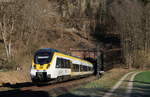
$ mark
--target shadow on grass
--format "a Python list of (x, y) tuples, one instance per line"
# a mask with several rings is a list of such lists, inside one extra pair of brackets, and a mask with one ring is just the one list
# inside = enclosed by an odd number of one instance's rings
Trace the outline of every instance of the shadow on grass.
[[(106, 94), (104, 93), (108, 93), (109, 89), (95, 88), (78, 88), (80, 89), (76, 89), (76, 90), (69, 93), (67, 93), (56, 97), (102, 97)], [(123, 89), (117, 89), (116, 91), (111, 94), (114, 94), (110, 97), (123, 97), (125, 94), (125, 90)]]
[(0, 92), (0, 97), (50, 97), (48, 93), (43, 91), (27, 91), (13, 90), (9, 90), (11, 91), (6, 91)]
[(145, 82), (143, 83), (144, 82), (140, 82), (136, 84), (135, 83), (132, 95), (132, 97), (150, 97), (150, 84), (145, 84)]
[(86, 96), (81, 96), (69, 93), (66, 94), (64, 94), (56, 97), (90, 97), (92, 96), (84, 95)]
[[(45, 82), (41, 83), (34, 83), (30, 82), (27, 82), (23, 83), (17, 83), (15, 84), (5, 83), (0, 86), (1, 87), (15, 88), (21, 88), (34, 86), (43, 87), (41, 86), (53, 85), (50, 83), (43, 83)], [(52, 83), (55, 84), (57, 83)]]
[[(27, 87), (36, 86), (40, 87), (49, 85), (53, 85), (63, 83), (67, 83), (67, 82), (79, 80), (79, 79), (79, 78), (74, 78), (76, 79), (71, 79), (59, 82), (52, 81), (46, 82), (33, 83), (31, 82), (17, 83), (16, 84), (4, 83), (0, 86), (1, 87), (15, 88), (20, 88)], [(80, 78), (81, 79), (84, 79), (86, 77), (84, 77)], [(84, 82), (86, 83), (82, 83), (85, 84), (89, 82)]]
[[(15, 90), (3, 91), (0, 92), (0, 97), (52, 97), (54, 96), (51, 96), (51, 92), (39, 91), (32, 91), (30, 90), (22, 91), (18, 89)], [(57, 93), (59, 94), (55, 93), (53, 94), (60, 95), (56, 97), (91, 97), (91, 94), (90, 96), (88, 95), (83, 95), (85, 96), (71, 93), (61, 94)]]
[[(4, 91), (0, 92), (0, 97), (52, 97), (53, 94), (60, 95), (56, 97), (101, 97), (106, 93), (107, 93), (109, 89), (93, 88), (80, 88), (76, 89), (73, 91), (72, 92), (68, 91), (62, 92), (61, 88), (60, 88), (54, 91), (48, 91), (50, 92), (42, 91), (32, 91), (30, 90), (22, 91), (18, 89), (14, 90)], [(119, 97), (123, 97), (124, 94), (121, 94), (125, 92), (123, 91), (125, 90), (119, 89), (113, 93), (114, 96)]]
[(132, 82), (141, 84), (145, 84), (150, 85), (150, 82), (139, 81), (137, 80), (134, 81), (124, 80), (126, 82)]
[(134, 82), (144, 84), (149, 84), (150, 86), (150, 82), (146, 82), (140, 81), (132, 81)]
[(133, 90), (131, 91), (133, 91), (131, 95), (131, 97), (150, 97), (150, 83), (148, 82), (140, 81), (136, 80), (134, 81), (124, 80), (124, 82), (133, 82), (134, 83)]
[[(15, 89), (17, 90), (4, 91), (0, 92), (0, 97), (51, 97), (53, 94), (60, 95), (56, 97), (94, 97), (92, 96), (97, 97), (101, 97), (110, 90), (108, 89), (110, 88), (103, 88), (99, 87), (91, 88), (79, 88), (75, 89), (70, 92), (70, 89), (69, 88), (67, 89), (63, 87), (62, 87), (55, 89), (52, 90), (48, 92), (40, 91), (33, 91), (27, 90), (29, 91), (23, 91), (19, 90), (19, 87), (20, 88), (34, 86), (34, 84), (29, 82), (26, 83), (13, 84), (9, 84), (9, 83), (3, 85), (3, 87), (8, 87), (13, 88)], [(118, 89), (112, 94), (118, 97), (123, 97), (123, 96), (125, 92), (123, 89)], [(145, 90), (144, 91), (148, 90), (147, 91), (148, 94), (148, 92), (150, 93), (149, 89), (150, 87), (145, 88), (144, 86)], [(150, 97), (150, 96), (139, 96), (142, 97)], [(142, 86), (139, 88), (143, 88)], [(136, 97), (138, 96), (134, 96), (132, 97)], [(136, 91), (135, 94), (137, 94)], [(17, 89), (15, 88), (18, 88), (18, 89)]]
[[(12, 91), (8, 91), (0, 92), (0, 97), (52, 97), (48, 92), (40, 91), (26, 91), (14, 90), (10, 90)], [(85, 96), (81, 96), (69, 93), (66, 94), (64, 94), (56, 97), (92, 97), (87, 95)]]
[(26, 82), (24, 83), (18, 83), (14, 84), (6, 83), (2, 84), (2, 86), (0, 86), (1, 87), (5, 87), (14, 88), (18, 88), (29, 87), (34, 86), (36, 85), (31, 82)]

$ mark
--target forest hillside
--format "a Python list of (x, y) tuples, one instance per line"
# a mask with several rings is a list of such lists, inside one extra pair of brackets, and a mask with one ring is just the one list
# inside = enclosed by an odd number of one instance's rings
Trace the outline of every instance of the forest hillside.
[(5, 2), (4, 1), (0, 2), (0, 65), (0, 69), (6, 67), (10, 68), (17, 64), (21, 64), (23, 66), (30, 65), (32, 56), (34, 51), (40, 48), (52, 48), (67, 52), (69, 52), (70, 48), (78, 48), (87, 49), (94, 48), (98, 45), (104, 49), (121, 48), (123, 61), (129, 68), (135, 67), (140, 68), (144, 68), (149, 66), (150, 60), (150, 42), (149, 38), (150, 34), (150, 5), (149, 0), (14, 0)]

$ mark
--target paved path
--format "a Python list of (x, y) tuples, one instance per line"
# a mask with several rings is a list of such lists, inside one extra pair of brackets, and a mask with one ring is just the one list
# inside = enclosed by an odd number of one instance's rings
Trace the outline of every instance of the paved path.
[[(127, 87), (125, 92), (124, 93), (123, 95), (122, 93), (122, 97), (130, 97), (131, 93), (132, 93), (133, 83), (135, 76), (141, 72), (130, 72), (126, 74), (112, 87), (112, 88), (109, 92), (104, 95), (103, 97), (114, 97), (114, 94), (116, 96), (115, 97), (119, 97), (121, 96), (117, 96), (117, 92), (115, 93), (115, 91), (119, 89), (123, 82), (127, 82)], [(130, 78), (130, 79), (128, 82), (127, 79), (129, 76)]]
[(133, 83), (134, 79), (137, 74), (141, 73), (142, 72), (137, 72), (133, 74), (130, 79), (128, 83), (128, 86), (126, 92), (126, 96), (124, 97), (130, 97), (132, 92), (133, 87)]
[(112, 88), (109, 92), (104, 95), (103, 97), (111, 97), (112, 96), (114, 91), (119, 88), (119, 87), (123, 82), (129, 75), (134, 73), (135, 72), (132, 72), (128, 73), (121, 78)]

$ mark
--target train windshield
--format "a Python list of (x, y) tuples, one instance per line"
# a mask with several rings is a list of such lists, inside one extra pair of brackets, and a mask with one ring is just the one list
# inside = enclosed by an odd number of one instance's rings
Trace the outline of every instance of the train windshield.
[(51, 62), (52, 56), (53, 54), (50, 52), (37, 52), (34, 57), (34, 60), (35, 64), (47, 64)]

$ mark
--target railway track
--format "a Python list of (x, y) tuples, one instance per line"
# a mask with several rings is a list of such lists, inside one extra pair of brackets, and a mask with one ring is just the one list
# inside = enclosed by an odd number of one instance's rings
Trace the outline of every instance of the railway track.
[[(41, 91), (40, 93), (43, 92), (49, 93), (49, 95), (53, 96), (57, 96), (70, 91), (72, 89), (80, 87), (80, 86), (88, 83), (97, 79), (97, 77), (95, 76), (89, 76), (89, 77), (73, 80), (72, 80), (64, 82), (57, 83), (44, 85), (37, 86), (33, 84), (29, 83), (31, 85), (27, 85), (20, 87), (22, 86), (18, 86), (17, 84), (13, 86), (12, 84), (12, 88), (15, 88), (12, 90), (8, 91), (4, 91), (0, 92), (1, 93), (0, 96), (3, 97), (23, 97), (21, 96), (25, 97), (23, 95), (25, 92), (28, 96), (29, 97), (35, 97), (30, 94), (30, 93), (34, 94), (34, 92), (37, 96), (36, 92)], [(17, 89), (16, 85), (17, 86), (19, 87)], [(42, 95), (40, 96), (42, 97)]]
[(25, 90), (40, 91), (48, 91), (59, 88), (62, 88), (67, 90), (69, 87), (69, 89), (74, 87), (78, 87), (79, 86), (87, 83), (97, 79), (96, 76), (90, 76), (88, 77), (79, 79), (62, 82), (56, 83), (43, 84), (42, 86), (42, 84), (40, 85), (28, 87), (20, 88), (20, 90), (24, 91)]

